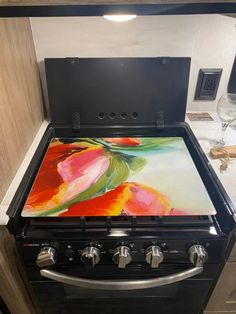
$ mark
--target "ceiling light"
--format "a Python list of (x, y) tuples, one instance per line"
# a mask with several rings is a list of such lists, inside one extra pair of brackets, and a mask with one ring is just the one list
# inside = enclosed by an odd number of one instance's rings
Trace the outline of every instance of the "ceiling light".
[(119, 22), (123, 22), (131, 20), (137, 17), (135, 16), (137, 15), (129, 15), (125, 14), (127, 15), (104, 15), (104, 18), (111, 21)]

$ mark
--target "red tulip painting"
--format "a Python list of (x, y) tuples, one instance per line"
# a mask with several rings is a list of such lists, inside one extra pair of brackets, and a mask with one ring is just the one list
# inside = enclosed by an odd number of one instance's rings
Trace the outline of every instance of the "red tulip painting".
[[(116, 216), (123, 215), (146, 216), (185, 215), (214, 214), (215, 210), (194, 165), (182, 138), (174, 137), (115, 138), (89, 138), (67, 139), (53, 139), (48, 148), (37, 175), (22, 212), (22, 216), (27, 217), (58, 216), (62, 217), (81, 216)], [(189, 194), (190, 188), (193, 195)]]

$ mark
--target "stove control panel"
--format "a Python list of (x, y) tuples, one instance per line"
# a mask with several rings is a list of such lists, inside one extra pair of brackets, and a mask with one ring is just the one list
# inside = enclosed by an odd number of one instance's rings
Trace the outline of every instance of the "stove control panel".
[(118, 268), (124, 269), (126, 266), (126, 265), (130, 263), (132, 259), (131, 255), (131, 251), (129, 247), (125, 246), (119, 246), (114, 250), (113, 259), (114, 263), (118, 265)]
[(150, 245), (146, 250), (145, 255), (145, 259), (148, 264), (150, 264), (151, 268), (158, 268), (160, 263), (163, 261), (164, 257), (164, 256), (160, 247), (156, 245)]
[(194, 266), (199, 267), (203, 266), (206, 262), (211, 263), (215, 263), (222, 258), (222, 252), (221, 247), (223, 248), (221, 241), (213, 241), (205, 240), (201, 243), (192, 241), (187, 242), (186, 240), (178, 241), (167, 239), (164, 241), (158, 241), (154, 238), (150, 239), (145, 238), (140, 240), (132, 239), (129, 242), (122, 239), (117, 239), (110, 241), (106, 239), (102, 239), (90, 241), (83, 239), (79, 241), (51, 241), (47, 243), (43, 242), (30, 241), (26, 241), (22, 247), (22, 254), (26, 265), (36, 265), (40, 268), (48, 267), (53, 265), (60, 266), (65, 265), (92, 268), (100, 268), (105, 265), (110, 267), (114, 267), (120, 269), (132, 268), (133, 266), (142, 267), (146, 269), (150, 268), (155, 271), (163, 264), (177, 264), (183, 263), (187, 264), (191, 263)]

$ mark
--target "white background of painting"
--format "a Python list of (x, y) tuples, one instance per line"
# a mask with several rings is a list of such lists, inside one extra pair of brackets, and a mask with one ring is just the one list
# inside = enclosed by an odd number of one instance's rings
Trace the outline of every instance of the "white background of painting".
[(187, 149), (183, 141), (180, 137), (177, 142), (167, 145), (178, 148), (173, 151), (163, 150), (152, 153), (144, 154), (143, 157), (148, 161), (144, 168), (141, 171), (134, 175), (129, 177), (128, 181), (141, 183), (151, 187), (166, 195), (169, 198), (172, 208), (183, 210), (192, 215), (208, 215), (215, 214), (215, 210), (202, 181)]

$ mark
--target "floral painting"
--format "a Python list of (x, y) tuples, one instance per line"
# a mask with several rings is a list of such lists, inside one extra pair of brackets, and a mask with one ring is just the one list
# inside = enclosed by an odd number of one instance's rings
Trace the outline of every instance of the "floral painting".
[(82, 138), (72, 139), (54, 138), (50, 143), (35, 180), (22, 212), (22, 216), (26, 217), (53, 216), (108, 216), (131, 215), (137, 216), (194, 215), (206, 215), (215, 214), (215, 210), (184, 142), (181, 137), (145, 137), (115, 138)]

